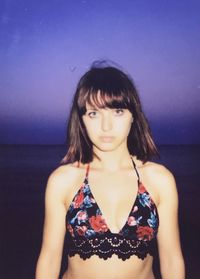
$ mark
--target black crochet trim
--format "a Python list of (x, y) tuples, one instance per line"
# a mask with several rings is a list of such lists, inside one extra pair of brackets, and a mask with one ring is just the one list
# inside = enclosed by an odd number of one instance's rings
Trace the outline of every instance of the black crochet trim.
[(89, 258), (93, 255), (96, 255), (105, 260), (109, 258), (115, 253), (118, 257), (124, 261), (130, 258), (132, 255), (136, 255), (138, 258), (143, 259), (149, 254), (153, 256), (154, 252), (156, 239), (152, 239), (151, 241), (143, 241), (131, 239), (127, 239), (122, 236), (115, 234), (110, 235), (102, 238), (98, 237), (89, 239), (83, 238), (76, 239), (68, 238), (68, 244), (70, 249), (67, 254), (71, 257), (77, 254), (83, 259), (85, 260)]

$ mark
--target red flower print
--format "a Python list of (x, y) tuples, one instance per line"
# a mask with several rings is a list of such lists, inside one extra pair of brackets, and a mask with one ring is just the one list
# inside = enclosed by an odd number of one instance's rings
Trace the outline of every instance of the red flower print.
[(79, 208), (81, 204), (82, 204), (84, 199), (84, 195), (82, 191), (75, 197), (74, 201), (73, 206), (74, 204), (74, 208)]
[(128, 225), (131, 226), (135, 226), (137, 223), (134, 217), (132, 216), (131, 215), (128, 219)]
[(146, 192), (146, 190), (143, 184), (141, 183), (140, 182), (139, 189), (139, 193), (142, 194), (145, 192)]
[(72, 236), (74, 237), (74, 232), (72, 227), (69, 223), (67, 226), (67, 229)]
[(87, 227), (85, 226), (77, 226), (76, 231), (77, 229), (77, 233), (81, 236), (85, 235), (86, 230), (87, 232)]
[(153, 228), (152, 228), (148, 226), (140, 226), (138, 227), (136, 232), (139, 240), (150, 241), (153, 237)]
[(109, 229), (108, 228), (105, 222), (105, 221), (102, 217), (101, 215), (96, 215), (98, 216), (93, 216), (90, 218), (89, 219), (90, 224), (92, 228), (95, 232), (105, 232)]

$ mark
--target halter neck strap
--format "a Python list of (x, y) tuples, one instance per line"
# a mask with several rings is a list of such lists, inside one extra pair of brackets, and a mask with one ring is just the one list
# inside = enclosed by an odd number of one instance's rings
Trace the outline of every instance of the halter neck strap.
[(140, 177), (135, 163), (132, 157), (131, 158), (134, 168), (135, 171), (138, 179), (138, 182), (140, 182)]
[(87, 180), (88, 178), (90, 166), (90, 164), (88, 164), (86, 168), (86, 175), (85, 176)]

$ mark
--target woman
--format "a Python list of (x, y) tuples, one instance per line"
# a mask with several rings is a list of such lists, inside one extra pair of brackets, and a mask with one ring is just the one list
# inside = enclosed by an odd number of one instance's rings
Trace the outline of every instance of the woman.
[(178, 201), (177, 192), (173, 175), (164, 167), (149, 160), (158, 153), (152, 138), (147, 121), (142, 111), (140, 101), (132, 80), (122, 71), (114, 67), (107, 66), (101, 67), (93, 66), (79, 81), (73, 103), (68, 126), (68, 152), (63, 160), (64, 164), (55, 170), (49, 177), (46, 191), (45, 208), (45, 218), (43, 242), (37, 266), (36, 279), (55, 279), (59, 276), (64, 239), (66, 234), (68, 254), (68, 268), (62, 278), (67, 279), (119, 279), (154, 279), (152, 264), (156, 240), (158, 245), (161, 273), (163, 279), (184, 279), (184, 264), (180, 246), (177, 215)]

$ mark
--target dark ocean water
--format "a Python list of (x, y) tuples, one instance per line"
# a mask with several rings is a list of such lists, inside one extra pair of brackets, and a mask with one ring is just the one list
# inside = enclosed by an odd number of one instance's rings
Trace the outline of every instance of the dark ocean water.
[[(61, 146), (33, 146), (29, 145), (19, 146), (5, 146), (0, 146), (0, 218), (1, 222), (0, 231), (0, 278), (5, 279), (30, 279), (34, 278), (35, 267), (41, 244), (44, 213), (44, 193), (47, 179), (52, 170), (56, 168), (65, 153), (65, 147)], [(186, 264), (186, 271), (187, 279), (200, 279), (200, 270), (199, 268), (200, 258), (199, 254), (200, 244), (199, 236), (200, 232), (200, 185), (199, 181), (200, 167), (200, 146), (159, 146), (161, 157), (159, 161), (170, 169), (175, 176), (178, 190), (180, 207), (179, 212), (180, 229), (182, 246)], [(63, 260), (63, 267), (66, 265)]]

